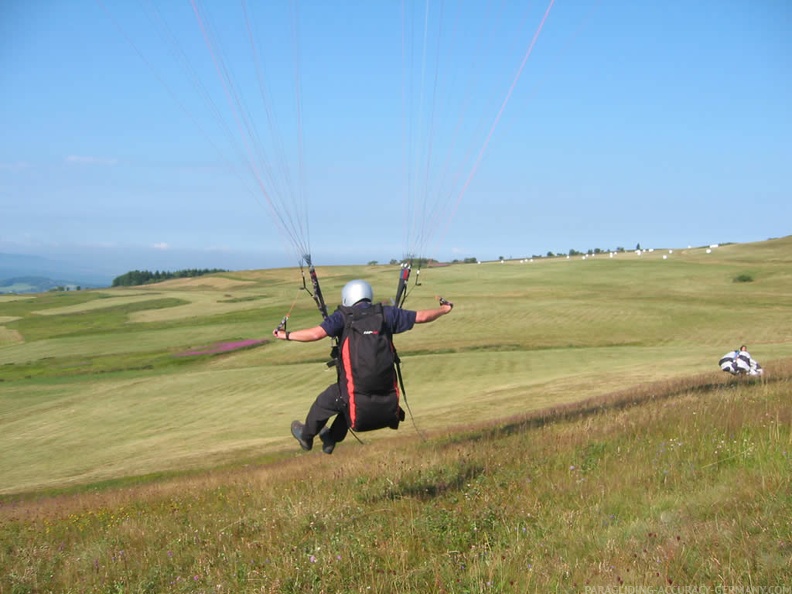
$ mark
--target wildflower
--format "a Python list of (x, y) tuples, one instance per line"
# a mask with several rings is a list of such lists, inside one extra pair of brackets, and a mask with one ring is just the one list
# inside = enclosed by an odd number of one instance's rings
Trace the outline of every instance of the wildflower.
[(313, 555), (312, 554), (309, 558), (309, 560), (311, 563), (315, 563), (317, 562), (317, 558)]

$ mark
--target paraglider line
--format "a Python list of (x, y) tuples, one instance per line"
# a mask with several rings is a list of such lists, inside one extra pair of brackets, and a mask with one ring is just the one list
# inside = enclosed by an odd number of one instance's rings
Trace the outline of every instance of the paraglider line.
[(550, 0), (542, 19), (536, 30), (532, 39), (528, 47), (518, 70), (496, 116), (484, 142), (479, 152), (475, 162), (465, 182), (458, 195), (451, 214), (449, 217), (449, 221), (455, 214), (461, 201), (478, 169), (491, 139), (505, 109), (521, 76), (522, 73), (554, 4), (555, 0)]

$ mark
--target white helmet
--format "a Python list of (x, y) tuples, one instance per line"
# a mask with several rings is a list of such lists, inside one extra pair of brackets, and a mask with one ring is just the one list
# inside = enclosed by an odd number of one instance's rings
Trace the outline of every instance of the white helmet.
[(373, 292), (370, 284), (362, 280), (352, 280), (345, 285), (342, 290), (342, 304), (345, 306), (352, 306), (362, 300), (373, 301)]

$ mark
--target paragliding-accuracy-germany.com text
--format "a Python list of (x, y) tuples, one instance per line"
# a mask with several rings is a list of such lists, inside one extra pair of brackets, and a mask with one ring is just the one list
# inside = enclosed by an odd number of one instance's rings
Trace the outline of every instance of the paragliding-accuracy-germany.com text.
[(792, 594), (792, 585), (760, 586), (720, 585), (715, 586), (703, 585), (679, 586), (675, 585), (661, 586), (639, 586), (622, 585), (618, 586), (586, 586), (584, 592), (588, 594)]

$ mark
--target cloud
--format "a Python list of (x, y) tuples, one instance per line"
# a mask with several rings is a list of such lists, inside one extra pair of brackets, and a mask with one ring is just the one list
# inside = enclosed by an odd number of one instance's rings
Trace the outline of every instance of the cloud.
[(114, 158), (110, 158), (86, 156), (69, 155), (65, 159), (66, 164), (85, 165), (103, 165), (110, 166), (118, 164), (118, 160)]
[(170, 249), (170, 247), (168, 243), (163, 242), (159, 242), (152, 245), (151, 247), (157, 250), (160, 250), (165, 251), (169, 249)]

